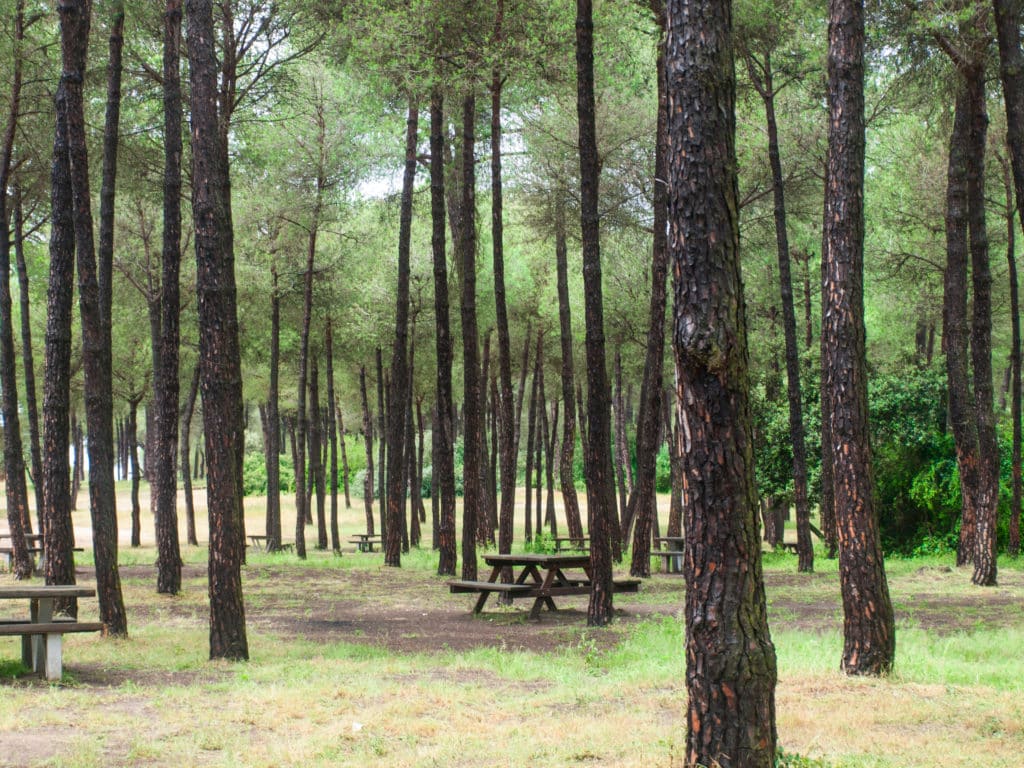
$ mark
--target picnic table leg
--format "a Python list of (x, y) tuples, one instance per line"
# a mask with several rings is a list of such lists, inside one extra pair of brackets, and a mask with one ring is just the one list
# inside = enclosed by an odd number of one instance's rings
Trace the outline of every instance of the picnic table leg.
[(530, 613), (530, 619), (539, 619), (541, 609), (546, 605), (550, 611), (556, 611), (557, 607), (549, 594), (545, 594), (551, 587), (557, 573), (559, 569), (549, 569), (546, 573), (539, 590), (540, 594), (536, 599)]
[[(491, 593), (488, 589), (480, 592), (472, 613), (477, 614), (481, 612)], [(493, 583), (497, 581), (500, 575), (501, 570), (501, 566), (495, 566), (492, 570), (487, 582)]]
[[(47, 636), (35, 635), (31, 637), (32, 659), (32, 668), (35, 672), (45, 674), (47, 670)], [(51, 623), (53, 618), (54, 598), (39, 598), (32, 601), (31, 606), (31, 613), (32, 621), (36, 623)], [(60, 636), (58, 633), (58, 644)]]

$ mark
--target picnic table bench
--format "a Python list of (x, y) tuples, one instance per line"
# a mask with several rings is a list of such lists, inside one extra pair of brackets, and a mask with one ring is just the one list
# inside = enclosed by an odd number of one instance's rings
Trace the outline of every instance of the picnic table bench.
[(382, 538), (380, 534), (369, 534), (364, 533), (360, 534), (355, 534), (349, 539), (349, 543), (356, 544), (359, 552), (373, 552), (375, 544), (383, 546)]
[[(505, 593), (512, 599), (521, 598), (534, 598), (534, 603), (530, 613), (530, 619), (537, 619), (545, 606), (551, 611), (558, 610), (553, 599), (558, 596), (588, 594), (591, 588), (590, 575), (590, 559), (588, 554), (497, 554), (485, 555), (484, 561), (493, 568), (487, 581), (471, 580), (454, 580), (447, 582), (451, 593), (475, 593), (480, 594), (473, 608), (473, 614), (481, 612), (491, 593)], [(640, 584), (640, 579), (614, 579), (613, 592), (637, 592)], [(502, 571), (507, 567), (520, 569), (511, 583), (499, 581)], [(567, 574), (565, 570), (583, 570), (583, 575)]]
[[(683, 549), (685, 538), (680, 536), (655, 537), (654, 541), (657, 548), (650, 554), (662, 557), (664, 573), (681, 573), (683, 568), (683, 558), (685, 553)], [(659, 548), (664, 544), (666, 548)]]
[(566, 550), (584, 550), (588, 549), (589, 543), (589, 537), (578, 537), (558, 536), (553, 538), (554, 546), (556, 553)]
[[(248, 535), (251, 545), (264, 552), (270, 552), (270, 537), (263, 535)], [(288, 542), (280, 542), (278, 546), (278, 551), (294, 551), (294, 543)]]
[(49, 680), (59, 680), (62, 675), (62, 636), (67, 633), (94, 632), (103, 630), (104, 624), (97, 622), (84, 622), (68, 618), (54, 617), (53, 612), (56, 599), (95, 597), (95, 589), (73, 585), (27, 585), (14, 587), (0, 587), (0, 599), (28, 599), (30, 603), (29, 618), (0, 620), (0, 636), (19, 636), (22, 640), (22, 662)]

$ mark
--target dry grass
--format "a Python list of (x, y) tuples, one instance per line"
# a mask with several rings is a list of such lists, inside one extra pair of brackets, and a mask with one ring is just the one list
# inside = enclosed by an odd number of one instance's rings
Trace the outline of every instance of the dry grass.
[[(586, 765), (681, 768), (685, 698), (681, 625), (673, 616), (683, 601), (677, 577), (655, 576), (613, 635), (585, 629), (582, 621), (521, 626), (515, 613), (468, 622), (472, 631), (494, 635), (491, 644), (464, 650), (397, 651), (357, 625), (340, 632), (307, 633), (304, 622), (328, 604), (344, 610), (455, 617), (466, 626), (467, 603), (441, 590), (429, 552), (404, 557), (402, 572), (380, 568), (380, 557), (313, 553), (306, 565), (287, 555), (252, 557), (245, 576), (252, 660), (247, 663), (208, 662), (207, 657), (205, 551), (188, 547), (184, 594), (173, 598), (155, 595), (151, 544), (138, 551), (123, 546), (124, 584), (132, 635), (126, 642), (74, 635), (66, 644), (64, 684), (56, 687), (15, 673), (16, 642), (0, 644), (0, 766), (463, 766)], [(890, 564), (893, 597), (901, 612), (898, 671), (886, 680), (848, 679), (836, 671), (841, 643), (835, 616), (837, 589), (834, 571), (826, 564), (810, 579), (793, 574), (792, 558), (770, 557), (765, 561), (780, 674), (777, 702), (780, 742), (787, 752), (810, 756), (829, 766), (1019, 766), (1024, 752), (1024, 668), (1018, 651), (1024, 639), (1024, 571), (1004, 568), (999, 589), (985, 592), (968, 586), (969, 576), (935, 561)], [(509, 650), (502, 641), (514, 632), (559, 633), (556, 651)], [(398, 644), (415, 645), (423, 630), (411, 617)], [(247, 501), (249, 529), (262, 529), (260, 500)], [(361, 507), (341, 518), (345, 532), (363, 530)], [(408, 587), (418, 579), (432, 583), (420, 599)], [(87, 542), (86, 514), (79, 512), (79, 536)], [(315, 602), (287, 590), (298, 581)], [(938, 627), (944, 602), (950, 606), (946, 628)], [(151, 520), (143, 525), (151, 543)]]

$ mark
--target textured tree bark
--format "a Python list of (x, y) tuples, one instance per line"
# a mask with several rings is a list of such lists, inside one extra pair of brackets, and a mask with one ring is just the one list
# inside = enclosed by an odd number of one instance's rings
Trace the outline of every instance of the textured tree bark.
[[(109, 316), (109, 293), (105, 298), (99, 282), (93, 232), (84, 111), (83, 82), (85, 72), (90, 6), (86, 0), (75, 0), (60, 6), (63, 68), (67, 82), (67, 127), (81, 323), (85, 403), (88, 441), (90, 505), (100, 618), (111, 636), (127, 635), (127, 626), (117, 561), (117, 526), (114, 485), (113, 425), (111, 342)], [(108, 154), (116, 140), (104, 146), (104, 186), (114, 183), (106, 166), (117, 161)], [(119, 43), (111, 48), (118, 48), (117, 61), (112, 56), (111, 69), (119, 68)], [(101, 189), (101, 199), (114, 191)], [(110, 130), (109, 120), (104, 133)], [(108, 115), (111, 108), (108, 98)]]
[(669, 253), (672, 263), (675, 299), (673, 334), (683, 449), (683, 469), (687, 484), (684, 572), (686, 581), (686, 677), (688, 696), (686, 764), (730, 768), (774, 766), (776, 745), (775, 710), (776, 657), (768, 629), (758, 533), (743, 289), (741, 283), (735, 145), (735, 89), (729, 0), (669, 0), (666, 54), (669, 108)]
[(191, 91), (192, 139), (192, 201), (196, 249), (201, 379), (205, 432), (210, 539), (209, 574), (211, 658), (248, 659), (248, 650), (240, 569), (244, 554), (242, 506), (241, 438), (243, 429), (242, 390), (233, 249), (228, 180), (228, 159), (218, 137), (217, 82), (217, 59), (215, 49), (211, 0), (186, 0), (187, 38)]
[(588, 626), (600, 626), (611, 622), (613, 609), (612, 590), (612, 535), (618, 527), (615, 509), (614, 486), (610, 454), (611, 434), (608, 379), (605, 358), (598, 200), (600, 161), (597, 149), (593, 65), (593, 24), (591, 0), (577, 0), (576, 35), (577, 82), (577, 109), (579, 120), (579, 148), (581, 179), (581, 226), (585, 299), (586, 352), (588, 393), (588, 444), (584, 454), (588, 470), (588, 506), (590, 541), (590, 567), (591, 589), (588, 611)]
[[(72, 309), (74, 278), (74, 237), (66, 113), (67, 87), (63, 76), (55, 94), (55, 133), (51, 171), (51, 213), (49, 254), (50, 260), (47, 296), (47, 322), (45, 336), (45, 358), (43, 420), (44, 547), (48, 553), (45, 570), (46, 584), (76, 584), (73, 554), (72, 501), (69, 454), (71, 357), (72, 353)], [(27, 551), (22, 562), (15, 560), (16, 575), (23, 568), (30, 570)], [(77, 614), (76, 604), (72, 602), (64, 606), (73, 615)]]
[[(994, 0), (994, 6), (1000, 64), (1000, 74), (1005, 105), (1007, 132), (1014, 193), (1018, 215), (1024, 210), (1024, 51), (1021, 47), (1019, 35), (1022, 7), (1020, 0)], [(1013, 500), (1011, 508), (1009, 553), (1014, 557), (1019, 553), (1021, 494), (1020, 430), (1021, 426), (1020, 399), (1021, 384), (1020, 375), (1020, 340), (1018, 307), (1015, 300), (1012, 310), (1015, 337), (1014, 348), (1016, 356), (1012, 363), (1015, 377), (1013, 386), (1012, 415), (1014, 435), (1013, 462)], [(1015, 264), (1011, 262), (1011, 291), (1016, 294)], [(1012, 254), (1012, 240), (1007, 252)], [(1012, 228), (1013, 222), (1011, 213), (1009, 223)], [(1024, 215), (1020, 222), (1024, 228)], [(1012, 212), (1013, 206), (1007, 208)]]
[[(332, 318), (328, 316), (326, 327), (325, 344), (327, 388), (326, 415), (329, 450), (330, 502), (330, 525), (331, 547), (333, 552), (340, 553), (340, 536), (338, 514), (338, 421), (341, 412), (336, 403), (333, 358), (333, 337)], [(344, 463), (344, 488), (347, 506), (351, 507), (348, 497), (347, 459)], [(344, 444), (342, 436), (342, 454), (344, 458)]]
[(314, 355), (311, 360), (309, 387), (310, 407), (310, 427), (308, 431), (310, 463), (310, 487), (315, 490), (316, 501), (317, 543), (316, 548), (322, 551), (327, 549), (328, 539), (325, 499), (326, 494), (324, 465), (322, 459), (322, 450), (323, 440), (321, 427), (322, 417), (320, 405), (318, 356)]
[(139, 499), (139, 488), (142, 474), (138, 454), (137, 425), (137, 413), (139, 401), (131, 398), (129, 404), (130, 411), (126, 429), (127, 443), (131, 469), (130, 473), (131, 481), (131, 519), (132, 523), (131, 532), (131, 547), (141, 547), (141, 511)]
[(770, 54), (765, 52), (759, 72), (750, 53), (747, 61), (751, 79), (764, 103), (768, 137), (768, 153), (772, 175), (773, 207), (785, 347), (789, 420), (797, 530), (798, 571), (813, 572), (813, 547), (810, 535), (809, 522), (810, 514), (808, 492), (805, 435), (802, 412), (802, 394), (800, 378), (800, 366), (788, 236), (783, 176), (775, 104), (776, 88)]
[(411, 98), (408, 108), (405, 161), (400, 209), (395, 337), (391, 365), (391, 408), (388, 414), (387, 449), (388, 453), (386, 506), (387, 512), (386, 536), (384, 541), (385, 565), (397, 567), (401, 566), (402, 524), (405, 513), (405, 491), (407, 479), (406, 448), (407, 403), (409, 399), (410, 375), (408, 370), (410, 278), (410, 249), (412, 214), (412, 198), (417, 161), (418, 107)]
[(431, 92), (430, 177), (435, 324), (436, 374), (435, 430), (432, 439), (432, 483), (435, 478), (440, 499), (436, 531), (439, 556), (438, 575), (455, 575), (457, 562), (455, 508), (453, 403), (452, 394), (452, 366), (453, 352), (450, 328), (447, 260), (445, 244), (446, 232), (444, 161), (445, 147), (445, 124), (443, 110), (443, 97), (440, 88), (435, 87)]
[(840, 577), (844, 614), (844, 649), (841, 666), (846, 673), (877, 675), (891, 671), (895, 649), (894, 621), (879, 538), (869, 437), (863, 296), (864, 211), (863, 206), (864, 157), (864, 7), (858, 0), (830, 0), (828, 72), (829, 122), (828, 172), (826, 178), (826, 236), (827, 240), (823, 341), (823, 374), (828, 392)]
[[(822, 375), (820, 384), (819, 401), (822, 438), (821, 470), (821, 490), (819, 506), (819, 514), (823, 536), (827, 547), (827, 556), (830, 560), (837, 556), (838, 546), (838, 536), (836, 522), (832, 438), (830, 417), (831, 407), (826, 379)], [(826, 199), (823, 209), (822, 235), (822, 255), (820, 267), (821, 305), (827, 306), (827, 286), (828, 265), (825, 255), (828, 251), (827, 236), (827, 226), (828, 212)], [(825, 320), (823, 316), (819, 342), (822, 370), (827, 352), (824, 330)]]
[(492, 371), (490, 378), (490, 402), (491, 406), (488, 411), (488, 422), (490, 426), (490, 444), (489, 457), (490, 463), (487, 475), (488, 493), (491, 501), (489, 527), (491, 533), (490, 542), (495, 544), (495, 535), (499, 529), (499, 484), (498, 480), (500, 449), (499, 443), (500, 429), (498, 375), (497, 371)]
[(1016, 229), (1015, 218), (1016, 212), (1012, 174), (1009, 162), (1000, 155), (1003, 173), (1006, 205), (1007, 261), (1010, 296), (1011, 336), (1010, 370), (1011, 376), (1011, 414), (1012, 438), (1011, 483), (1012, 493), (1008, 529), (1007, 554), (1012, 557), (1020, 556), (1020, 525), (1022, 494), (1022, 475), (1021, 471), (1022, 457), (1021, 388), (1021, 336), (1019, 308), (1019, 289), (1015, 255)]
[(494, 530), (491, 526), (492, 512), (496, 515), (494, 504), (495, 500), (491, 494), (489, 480), (489, 467), (490, 463), (487, 446), (487, 424), (490, 405), (487, 390), (490, 373), (490, 342), (493, 329), (489, 328), (484, 336), (483, 351), (481, 361), (481, 371), (479, 380), (480, 396), (479, 446), (480, 450), (479, 468), (480, 476), (479, 483), (481, 502), (477, 516), (477, 542), (485, 547), (494, 543)]
[[(15, 578), (20, 580), (31, 576), (32, 565), (24, 534), (31, 531), (26, 480), (21, 438), (12, 316), (12, 299), (10, 285), (10, 242), (7, 203), (13, 152), (20, 106), (22, 64), (19, 50), (16, 55), (10, 103), (0, 156), (0, 385), (3, 421), (3, 445), (7, 510), (7, 515), (13, 551), (12, 568)], [(24, 6), (19, 2), (15, 16), (15, 44), (19, 49), (24, 37)]]
[(369, 409), (366, 384), (365, 366), (360, 366), (360, 390), (363, 413), (363, 431), (365, 443), (367, 468), (364, 477), (364, 500), (366, 531), (370, 536), (374, 535), (374, 523), (373, 506), (374, 484), (373, 447), (373, 434), (372, 417)]
[(527, 433), (525, 467), (525, 481), (524, 540), (531, 543), (533, 539), (533, 516), (532, 512), (533, 500), (532, 485), (535, 453), (534, 449), (536, 437), (537, 409), (539, 378), (539, 364), (543, 334), (538, 332), (537, 339), (537, 353), (535, 358), (527, 416)]
[(271, 328), (268, 395), (266, 409), (266, 453), (265, 460), (267, 479), (267, 494), (265, 524), (265, 532), (268, 552), (278, 551), (281, 547), (281, 513), (280, 462), (279, 458), (281, 450), (279, 400), (280, 340), (280, 298), (276, 265), (271, 266), (272, 283), (271, 294)]
[(584, 534), (573, 472), (577, 420), (571, 316), (571, 310), (568, 287), (567, 244), (565, 213), (565, 198), (568, 191), (560, 185), (555, 194), (555, 238), (557, 285), (558, 294), (561, 355), (561, 384), (564, 409), (561, 451), (559, 457), (559, 481), (569, 535), (581, 539)]
[[(200, 374), (200, 368), (198, 363), (194, 369), (185, 405), (182, 410), (181, 419), (180, 440), (183, 492), (186, 509), (186, 519), (187, 543), (193, 546), (198, 546), (196, 528), (194, 502), (192, 490), (192, 477), (190, 463), (190, 444), (191, 426), (195, 403), (198, 394)], [(278, 516), (278, 538), (280, 535), (280, 520)]]
[(464, 409), (464, 500), (462, 546), (462, 579), (475, 580), (477, 576), (476, 545), (477, 516), (482, 510), (480, 459), (482, 454), (480, 444), (482, 422), (480, 368), (476, 308), (476, 263), (474, 132), (476, 108), (474, 94), (470, 91), (463, 99), (462, 193), (461, 210), (463, 219), (457, 257), (460, 264), (460, 276), (462, 284), (461, 309), (463, 343)]
[(383, 366), (383, 356), (382, 349), (378, 345), (376, 352), (377, 389), (378, 409), (377, 423), (378, 445), (378, 474), (377, 497), (379, 501), (380, 528), (382, 536), (386, 537), (386, 489), (385, 485), (387, 432), (386, 433), (387, 417), (385, 398), (385, 374)]
[(996, 585), (997, 573), (996, 530), (997, 526), (1000, 469), (995, 417), (991, 344), (992, 318), (991, 273), (985, 211), (985, 158), (988, 118), (986, 108), (984, 65), (980, 64), (966, 79), (970, 102), (970, 132), (967, 153), (967, 183), (973, 301), (971, 337), (971, 359), (974, 378), (974, 409), (977, 426), (979, 451), (979, 486), (977, 496), (973, 583), (980, 586)]
[(154, 371), (155, 438), (153, 444), (156, 454), (152, 469), (151, 505), (154, 513), (158, 551), (157, 564), (157, 589), (158, 593), (177, 594), (181, 588), (181, 562), (178, 528), (176, 468), (179, 408), (179, 388), (180, 298), (179, 279), (181, 255), (181, 214), (182, 102), (180, 78), (180, 55), (182, 15), (181, 0), (167, 0), (165, 5), (163, 66), (164, 148), (163, 221), (161, 291), (160, 299), (159, 370)]
[(25, 386), (25, 404), (29, 425), (30, 458), (38, 524), (40, 533), (44, 532), (44, 491), (37, 394), (35, 378), (35, 364), (32, 344), (31, 321), (29, 293), (29, 282), (24, 252), (24, 219), (20, 189), (15, 185), (12, 196), (14, 223), (14, 246), (19, 285), (19, 296), (23, 363)]
[(974, 554), (974, 540), (979, 482), (979, 459), (978, 426), (975, 420), (969, 370), (968, 289), (968, 205), (966, 149), (969, 141), (971, 104), (967, 90), (962, 84), (957, 96), (953, 128), (950, 139), (947, 178), (946, 211), (946, 240), (947, 260), (944, 278), (944, 341), (949, 399), (949, 418), (954, 438), (960, 478), (962, 509), (957, 565), (962, 566), (972, 561)]
[(545, 519), (550, 528), (552, 537), (558, 537), (558, 525), (554, 491), (554, 458), (556, 454), (559, 411), (560, 401), (555, 398), (549, 426), (545, 410), (544, 421), (546, 435), (544, 448), (545, 454), (546, 499), (545, 504)]
[(615, 387), (613, 397), (613, 416), (614, 428), (613, 433), (614, 459), (613, 463), (615, 472), (618, 495), (618, 506), (617, 517), (620, 521), (625, 521), (627, 514), (627, 500), (630, 492), (627, 469), (629, 462), (629, 453), (625, 431), (624, 396), (622, 382), (621, 349), (617, 349), (615, 356)]
[[(625, 545), (634, 519), (636, 523), (632, 546), (631, 576), (650, 577), (650, 555), (652, 524), (657, 517), (656, 487), (656, 465), (661, 433), (660, 426), (664, 349), (667, 268), (667, 95), (664, 40), (658, 45), (657, 66), (658, 108), (655, 143), (655, 170), (653, 188), (653, 228), (651, 270), (651, 296), (649, 312), (649, 326), (639, 410), (636, 430), (637, 480), (622, 528)], [(665, 18), (665, 0), (652, 0), (651, 6), (664, 36)]]

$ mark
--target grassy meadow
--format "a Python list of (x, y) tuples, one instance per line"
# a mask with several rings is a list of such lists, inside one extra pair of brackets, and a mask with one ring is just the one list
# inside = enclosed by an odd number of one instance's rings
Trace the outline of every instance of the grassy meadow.
[[(471, 597), (448, 594), (429, 548), (404, 555), (401, 569), (384, 568), (380, 554), (358, 554), (346, 541), (343, 556), (312, 550), (304, 563), (291, 554), (250, 554), (243, 572), (251, 661), (232, 663), (208, 661), (205, 548), (184, 547), (184, 592), (174, 597), (156, 595), (152, 522), (143, 496), (144, 547), (127, 547), (128, 498), (120, 497), (122, 575), (131, 637), (124, 641), (76, 634), (65, 640), (65, 677), (60, 685), (47, 684), (21, 669), (17, 638), (0, 639), (0, 766), (528, 766), (615, 766), (683, 768), (685, 698), (681, 577), (658, 573), (635, 595), (617, 596), (619, 616), (611, 629), (585, 627), (586, 598), (559, 600), (561, 610), (529, 623), (526, 603), (503, 609), (492, 602), (480, 617), (470, 616)], [(898, 623), (897, 669), (886, 679), (849, 679), (838, 672), (842, 619), (835, 562), (817, 558), (815, 575), (797, 575), (795, 556), (770, 553), (764, 558), (772, 633), (779, 659), (777, 707), (782, 764), (792, 766), (1020, 766), (1024, 748), (1024, 570), (1019, 563), (1001, 562), (1000, 587), (980, 591), (944, 557), (887, 562)], [(361, 501), (342, 513), (343, 535), (364, 530)], [(262, 533), (262, 498), (246, 501), (248, 530)], [(88, 542), (87, 510), (74, 517), (80, 544)], [(196, 494), (201, 541), (206, 539), (202, 491)], [(294, 507), (285, 498), (286, 541), (294, 527)], [(82, 618), (95, 618), (95, 600), (81, 603)], [(79, 581), (90, 582), (87, 552)], [(315, 543), (315, 527), (306, 531), (310, 546)]]

